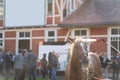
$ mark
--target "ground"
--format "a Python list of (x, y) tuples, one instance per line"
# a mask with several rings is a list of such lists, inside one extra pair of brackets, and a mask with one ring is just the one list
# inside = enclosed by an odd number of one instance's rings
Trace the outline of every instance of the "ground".
[[(45, 79), (41, 79), (43, 78), (39, 75), (37, 75), (37, 79), (35, 80), (50, 80), (47, 78)], [(65, 80), (64, 76), (58, 76), (58, 79), (56, 80)], [(11, 74), (8, 78), (8, 80), (14, 80), (14, 76), (12, 75)], [(4, 77), (0, 76), (0, 80), (5, 80)], [(26, 76), (25, 80), (29, 80), (28, 77), (29, 76)]]

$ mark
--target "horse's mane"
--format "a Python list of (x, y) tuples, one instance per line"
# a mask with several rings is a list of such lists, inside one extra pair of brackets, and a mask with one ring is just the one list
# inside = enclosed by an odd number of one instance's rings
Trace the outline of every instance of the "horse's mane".
[[(81, 51), (77, 51), (78, 48), (76, 47), (79, 47), (80, 50), (82, 48), (76, 45), (75, 43), (74, 43), (71, 44), (70, 53), (70, 58), (69, 62), (67, 66), (69, 70), (65, 70), (67, 71), (66, 74), (70, 77), (66, 77), (67, 79), (65, 80), (82, 80), (80, 79), (82, 76), (82, 68), (81, 70), (80, 66), (81, 65), (78, 59), (78, 54), (77, 56), (78, 52), (81, 53)], [(79, 74), (79, 76), (75, 76), (78, 75)]]

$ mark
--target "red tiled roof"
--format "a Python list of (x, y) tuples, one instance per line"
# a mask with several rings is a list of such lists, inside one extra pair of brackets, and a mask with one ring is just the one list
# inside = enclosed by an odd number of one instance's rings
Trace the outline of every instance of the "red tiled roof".
[(63, 20), (63, 22), (59, 24), (59, 26), (68, 27), (72, 26), (73, 27), (80, 26), (78, 27), (82, 26), (99, 25), (115, 25), (113, 24), (117, 25), (120, 24), (120, 0), (87, 0), (82, 6), (77, 9), (73, 13)]

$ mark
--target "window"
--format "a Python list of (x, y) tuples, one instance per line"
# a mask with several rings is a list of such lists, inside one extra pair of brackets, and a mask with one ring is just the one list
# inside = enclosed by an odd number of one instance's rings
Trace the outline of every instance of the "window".
[(46, 41), (49, 42), (55, 42), (56, 40), (56, 31), (54, 30), (50, 30), (46, 31)]
[(63, 12), (63, 17), (66, 17), (67, 15), (67, 9), (64, 9)]
[(115, 35), (118, 34), (118, 29), (112, 29), (111, 33), (113, 34), (111, 35)]
[(46, 40), (49, 42), (55, 42), (55, 39), (51, 39), (53, 38)]
[(19, 37), (22, 38), (26, 37), (30, 37), (30, 32), (19, 32)]
[(78, 29), (74, 30), (74, 36), (76, 37), (81, 36), (82, 37), (86, 37), (87, 35), (87, 30), (81, 30)]
[(53, 31), (48, 31), (48, 36), (50, 37), (54, 37), (55, 36), (55, 32)]
[(4, 12), (3, 9), (4, 11), (3, 6), (3, 0), (0, 0), (0, 20), (4, 19), (3, 18), (3, 14)]
[(52, 10), (53, 12), (52, 8), (53, 9), (52, 5), (53, 7), (53, 0), (48, 0), (48, 15), (52, 15)]
[(3, 33), (0, 33), (0, 47), (3, 47), (3, 41), (4, 41), (3, 37)]
[(1, 32), (0, 34), (0, 38), (3, 38), (3, 34)]
[(25, 37), (30, 37), (30, 32), (25, 32)]
[(111, 35), (120, 35), (120, 28), (114, 28), (112, 29), (111, 30)]
[[(120, 51), (120, 28), (112, 28), (111, 31), (111, 45), (113, 46)], [(117, 53), (117, 51), (113, 48), (111, 46), (110, 50), (111, 48), (111, 53)]]
[(24, 37), (24, 32), (20, 32), (19, 35), (19, 37)]
[(3, 46), (3, 40), (0, 40), (0, 46)]

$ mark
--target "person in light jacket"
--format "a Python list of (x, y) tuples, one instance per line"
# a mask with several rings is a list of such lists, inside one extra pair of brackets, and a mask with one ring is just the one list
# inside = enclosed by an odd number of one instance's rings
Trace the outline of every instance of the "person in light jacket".
[(15, 57), (14, 60), (14, 67), (15, 71), (14, 80), (22, 80), (22, 76), (23, 72), (22, 74), (25, 63), (25, 59), (23, 55), (22, 56), (22, 51), (20, 49), (19, 52)]
[(28, 53), (27, 60), (28, 64), (28, 68), (29, 80), (36, 80), (36, 57), (32, 51), (31, 49)]

